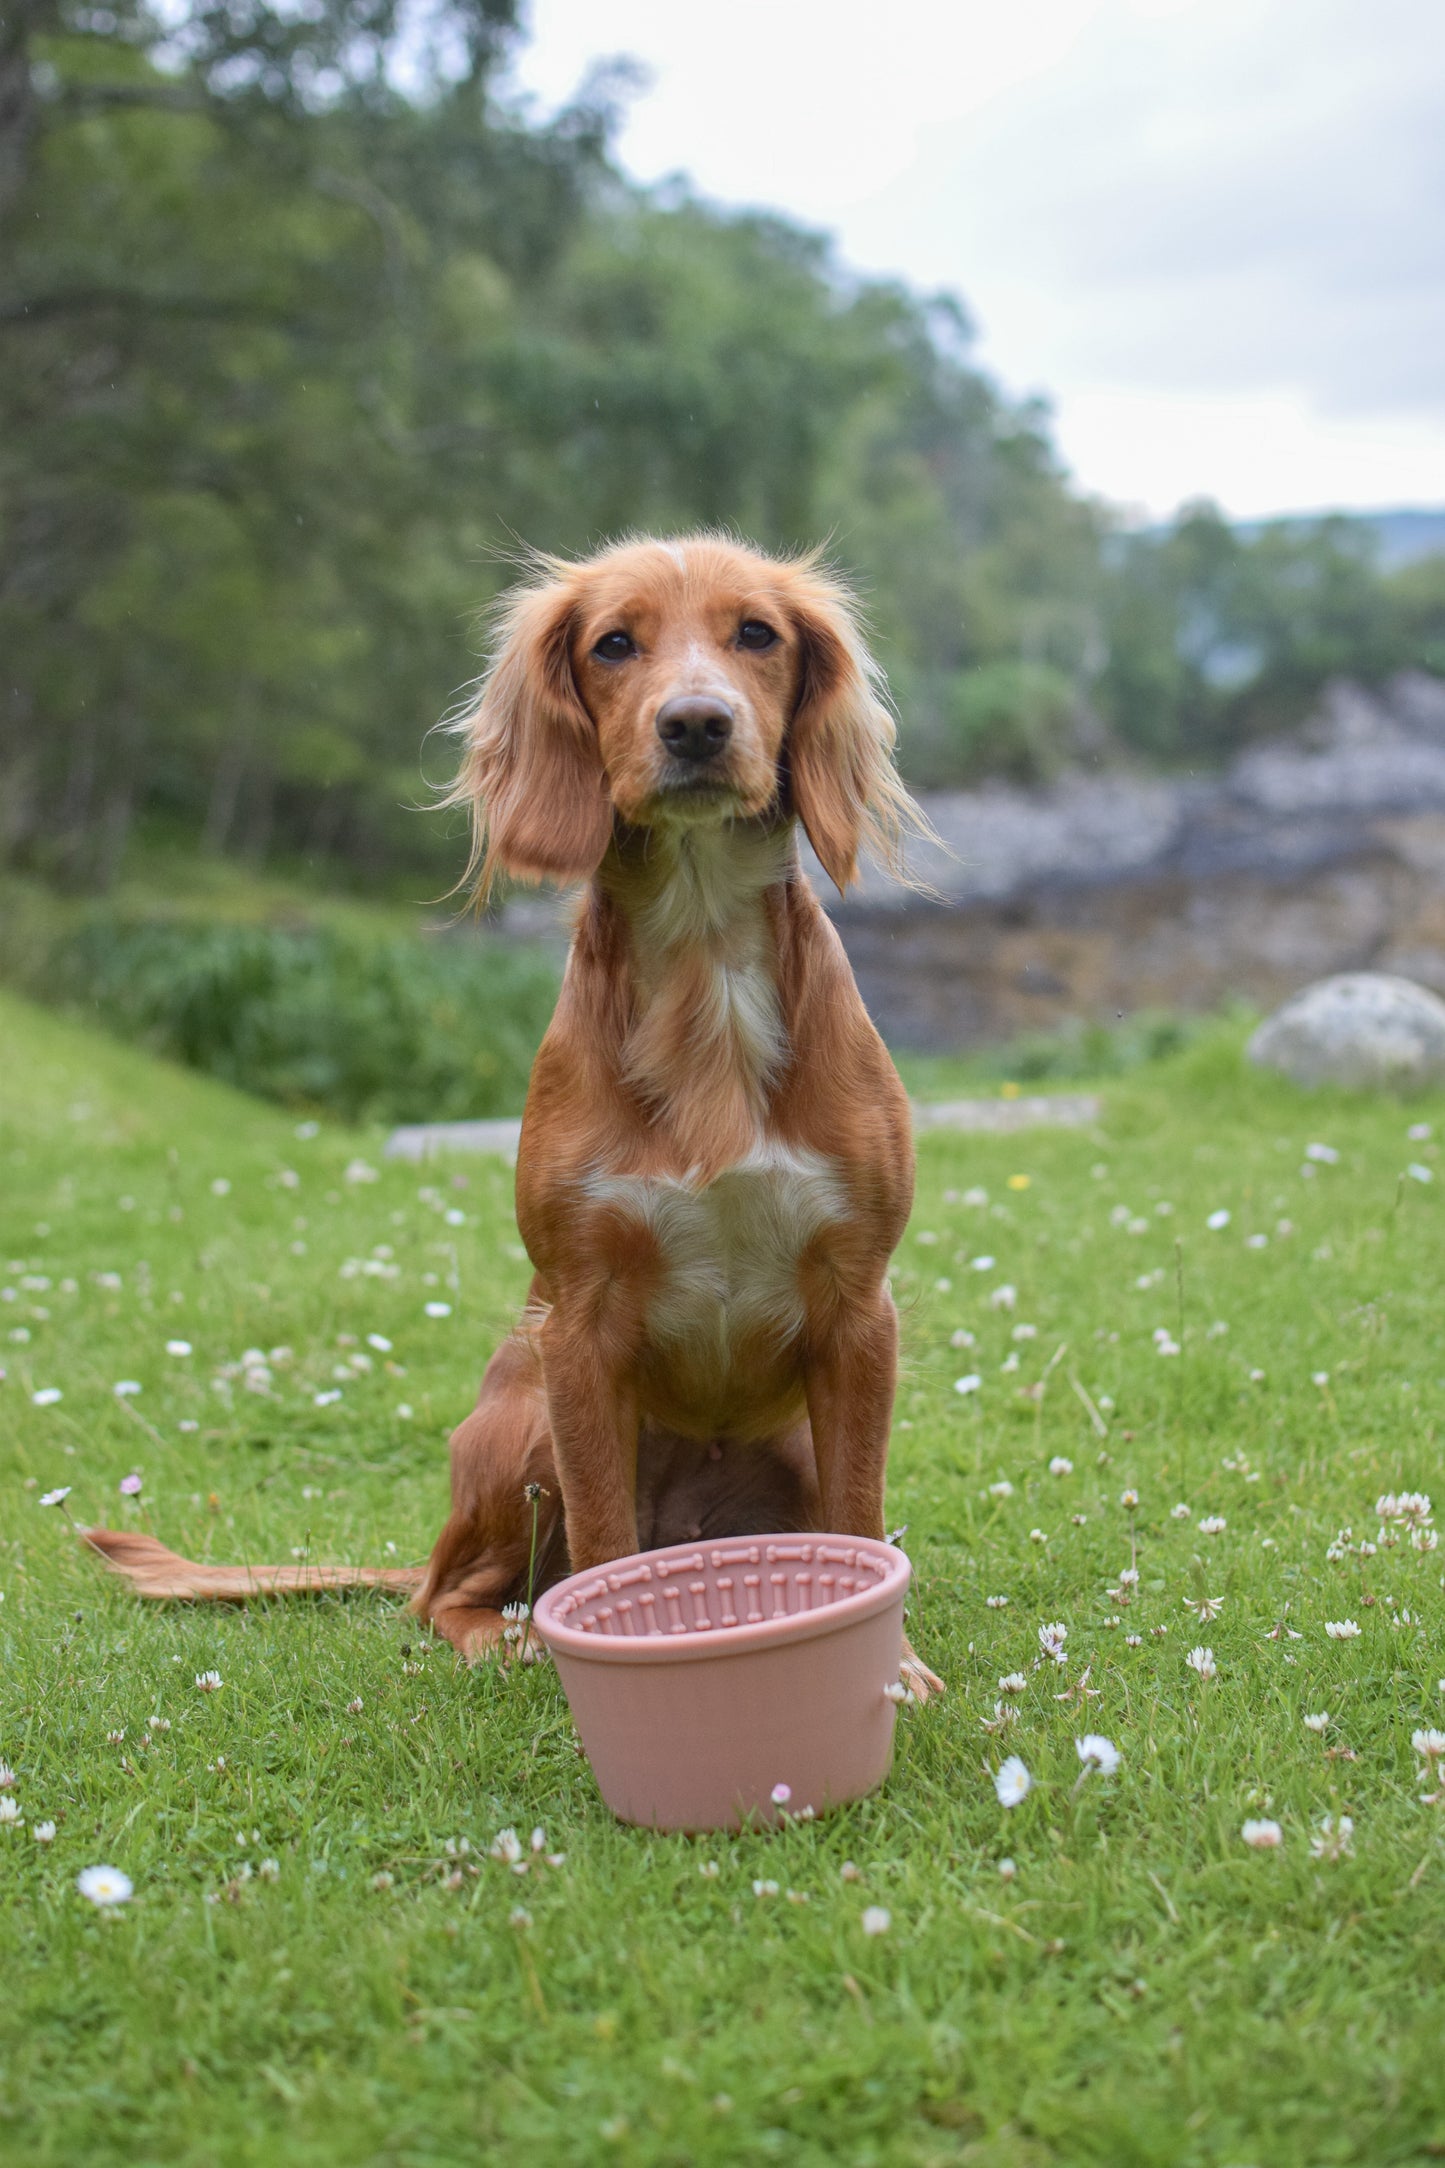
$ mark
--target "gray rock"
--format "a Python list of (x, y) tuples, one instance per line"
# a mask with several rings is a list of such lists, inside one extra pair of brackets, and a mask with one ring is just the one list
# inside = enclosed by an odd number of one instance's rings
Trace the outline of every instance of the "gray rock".
[(1353, 973), (1328, 978), (1306, 988), (1257, 1029), (1246, 1050), (1251, 1060), (1308, 1087), (1331, 1084), (1359, 1090), (1417, 1090), (1432, 1084), (1445, 1084), (1445, 1000), (1408, 980), (1376, 973)]

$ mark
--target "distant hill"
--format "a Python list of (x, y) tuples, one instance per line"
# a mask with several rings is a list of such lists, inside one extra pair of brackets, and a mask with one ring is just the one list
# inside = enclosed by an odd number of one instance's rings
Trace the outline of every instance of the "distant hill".
[[(1445, 553), (1445, 507), (1429, 509), (1410, 508), (1345, 514), (1352, 522), (1370, 530), (1378, 540), (1380, 566), (1386, 570), (1394, 570), (1428, 556)], [(1238, 532), (1251, 538), (1273, 527), (1303, 524), (1325, 515), (1302, 514), (1238, 523)]]

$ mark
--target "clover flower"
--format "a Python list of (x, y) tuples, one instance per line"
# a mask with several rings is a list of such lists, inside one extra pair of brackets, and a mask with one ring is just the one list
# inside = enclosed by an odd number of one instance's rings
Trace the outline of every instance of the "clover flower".
[(1321, 1820), (1318, 1833), (1310, 1840), (1311, 1856), (1321, 1861), (1334, 1862), (1353, 1853), (1353, 1819), (1345, 1814), (1337, 1818), (1326, 1816)]
[(1423, 1526), (1429, 1523), (1433, 1511), (1431, 1498), (1426, 1494), (1408, 1492), (1399, 1494), (1387, 1493), (1376, 1500), (1375, 1511), (1381, 1522), (1401, 1521), (1414, 1526)]
[(1240, 1833), (1244, 1842), (1253, 1849), (1266, 1850), (1279, 1848), (1283, 1840), (1283, 1833), (1279, 1822), (1266, 1818), (1247, 1820), (1243, 1825)]

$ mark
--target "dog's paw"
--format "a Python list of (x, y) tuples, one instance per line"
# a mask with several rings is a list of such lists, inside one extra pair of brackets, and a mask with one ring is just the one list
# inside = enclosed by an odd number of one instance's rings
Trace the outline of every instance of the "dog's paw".
[(429, 1622), (435, 1632), (449, 1643), (466, 1662), (473, 1665), (497, 1656), (502, 1648), (506, 1623), (500, 1611), (495, 1608), (463, 1604), (449, 1605), (443, 1603), (433, 1611)]
[(945, 1684), (916, 1654), (905, 1640), (900, 1667), (900, 1682), (911, 1692), (918, 1703), (926, 1703), (933, 1695), (943, 1695), (946, 1691)]

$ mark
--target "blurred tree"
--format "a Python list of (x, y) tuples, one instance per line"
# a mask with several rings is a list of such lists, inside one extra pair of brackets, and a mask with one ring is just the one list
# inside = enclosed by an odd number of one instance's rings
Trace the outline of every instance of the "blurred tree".
[(1439, 668), (1439, 617), (1432, 647), (1430, 609), (1413, 603), (1440, 589), (1440, 560), (1387, 580), (1378, 570), (1372, 536), (1362, 522), (1341, 518), (1271, 523), (1250, 535), (1231, 528), (1208, 504), (1189, 507), (1163, 534), (1137, 536), (1115, 545), (1105, 608), (1108, 657), (1097, 691), (1123, 743), (1147, 755), (1173, 762), (1217, 759), (1251, 739), (1299, 721), (1329, 679), (1343, 674), (1374, 682), (1405, 665)]

